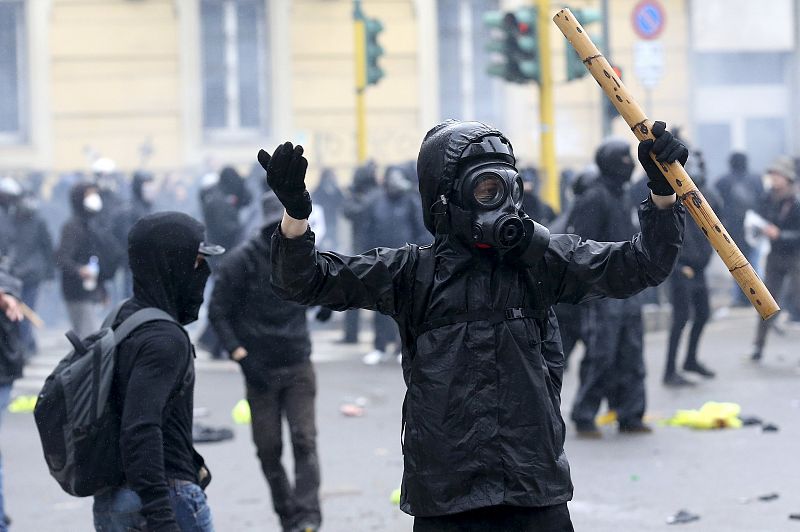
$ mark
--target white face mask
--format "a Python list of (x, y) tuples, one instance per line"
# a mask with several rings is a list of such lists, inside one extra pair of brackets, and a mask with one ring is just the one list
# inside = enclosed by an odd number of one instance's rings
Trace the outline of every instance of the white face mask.
[(87, 212), (94, 213), (100, 212), (102, 210), (103, 204), (102, 200), (99, 194), (93, 193), (84, 198), (83, 204), (84, 208)]
[(142, 184), (142, 197), (145, 201), (149, 202), (153, 202), (156, 198), (158, 190), (155, 184), (151, 181)]

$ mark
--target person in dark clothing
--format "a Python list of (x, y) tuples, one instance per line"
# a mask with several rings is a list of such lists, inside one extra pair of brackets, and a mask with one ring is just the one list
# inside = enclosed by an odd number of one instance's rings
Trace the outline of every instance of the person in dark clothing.
[[(124, 246), (131, 228), (138, 220), (152, 212), (155, 198), (154, 178), (149, 172), (138, 171), (133, 174), (131, 182), (131, 197), (129, 203), (121, 209), (116, 216), (112, 230), (117, 241)], [(132, 278), (126, 260), (123, 264), (124, 270), (124, 285), (123, 289), (125, 297), (130, 297), (132, 293)]]
[[(350, 188), (342, 210), (343, 214), (350, 222), (352, 235), (351, 240), (351, 251), (355, 254), (369, 249), (369, 227), (366, 222), (370, 206), (374, 200), (375, 195), (380, 194), (376, 176), (376, 168), (373, 160), (368, 162), (356, 168)], [(357, 308), (346, 311), (344, 323), (344, 336), (341, 343), (352, 344), (357, 344), (360, 325), (360, 313)]]
[[(24, 323), (19, 304), (22, 284), (20, 280), (0, 270), (0, 419), (8, 406), (14, 381), (21, 376), (24, 364), (24, 352), (20, 335), (20, 324)], [(4, 497), (3, 470), (2, 461), (0, 461), (0, 532), (8, 532), (9, 519), (5, 511)]]
[(95, 314), (97, 305), (108, 297), (104, 282), (112, 278), (124, 252), (119, 246), (108, 229), (95, 223), (93, 219), (104, 207), (96, 186), (86, 183), (78, 183), (71, 189), (70, 198), (73, 215), (63, 226), (59, 246), (55, 255), (57, 265), (61, 272), (61, 286), (73, 331), (82, 338), (98, 329)]
[[(380, 248), (357, 256), (317, 251), (307, 222), (312, 206), (304, 182), (306, 163), (301, 146), (280, 145), (271, 159), (263, 150), (258, 154), (272, 187), (287, 211), (272, 240), (272, 281), (277, 293), (301, 304), (322, 304), (338, 310), (360, 306), (387, 314), (399, 324), (402, 338), (403, 373), (407, 388), (404, 404), (402, 511), (415, 516), (414, 531), (443, 530), (573, 530), (566, 504), (573, 494), (569, 468), (563, 447), (565, 430), (559, 411), (563, 361), (557, 322), (551, 306), (560, 301), (575, 303), (602, 297), (627, 297), (668, 277), (680, 249), (684, 219), (682, 207), (654, 163), (646, 167), (653, 181), (653, 194), (641, 205), (642, 233), (627, 242), (601, 243), (569, 235), (553, 235), (521, 213), (522, 186), (510, 142), (501, 132), (482, 123), (448, 120), (428, 131), (418, 157), (419, 187), (425, 226), (436, 239), (431, 247)], [(653, 130), (660, 140), (641, 144), (645, 154), (651, 149), (665, 162), (683, 156), (682, 146), (657, 123)], [(467, 512), (483, 508), (485, 513), (475, 524), (464, 522), (474, 517)]]
[[(391, 166), (386, 169), (382, 189), (372, 197), (364, 222), (369, 229), (366, 249), (382, 247), (401, 247), (408, 243), (420, 243), (428, 240), (425, 235), (427, 232), (419, 215), (420, 209), (419, 200), (411, 192), (412, 183), (401, 166)], [(362, 359), (365, 364), (374, 365), (388, 360), (389, 356), (387, 349), (389, 344), (397, 343), (399, 339), (397, 326), (390, 317), (380, 313), (374, 313), (374, 350), (366, 354)]]
[[(38, 201), (32, 194), (27, 193), (22, 196), (17, 207), (14, 218), (14, 238), (12, 248), (11, 273), (22, 282), (21, 299), (28, 307), (35, 310), (41, 283), (54, 278), (55, 263), (53, 257), (54, 253), (52, 239), (46, 223), (39, 213)], [(37, 351), (37, 346), (30, 322), (26, 320), (20, 324), (22, 342), (26, 355), (34, 355)]]
[(204, 257), (223, 253), (223, 248), (204, 243), (204, 227), (200, 222), (183, 213), (163, 212), (146, 216), (136, 223), (129, 234), (128, 255), (134, 283), (134, 297), (124, 303), (112, 327), (116, 327), (139, 309), (157, 308), (169, 314), (176, 322), (158, 321), (143, 325), (119, 344), (111, 401), (120, 416), (120, 450), (126, 483), (95, 495), (93, 512), (96, 530), (147, 530), (153, 532), (214, 532), (210, 512), (203, 489), (211, 479), (201, 456), (194, 449), (192, 443), (193, 399), (195, 377), (193, 348), (183, 327), (197, 319), (210, 269)]
[(520, 175), (522, 176), (524, 189), (523, 194), (523, 210), (527, 215), (540, 224), (547, 226), (556, 218), (555, 211), (539, 197), (539, 185), (540, 179), (538, 170), (533, 167), (520, 169)]
[[(723, 208), (719, 215), (731, 238), (738, 246), (750, 263), (757, 266), (759, 262), (756, 250), (749, 245), (745, 237), (744, 221), (746, 212), (756, 208), (763, 194), (763, 185), (759, 176), (748, 171), (748, 160), (746, 154), (739, 152), (733, 152), (729, 158), (729, 172), (717, 179), (715, 186), (721, 200)], [(738, 285), (734, 282), (733, 291), (733, 304), (739, 306), (749, 306), (750, 304)]]
[[(671, 326), (663, 382), (666, 386), (679, 387), (694, 384), (676, 371), (677, 352), (683, 330), (691, 317), (693, 323), (689, 336), (686, 357), (683, 366), (684, 371), (692, 372), (706, 378), (712, 378), (716, 375), (698, 360), (697, 351), (701, 335), (710, 315), (709, 293), (706, 281), (705, 270), (711, 258), (713, 250), (710, 243), (696, 224), (690, 223), (685, 232), (684, 243), (676, 268), (669, 280), (669, 293), (672, 310)], [(705, 188), (706, 175), (703, 154), (699, 151), (693, 150), (686, 170), (703, 193), (708, 203), (715, 212), (720, 212), (722, 204), (714, 190)]]
[[(800, 201), (797, 196), (796, 183), (797, 176), (794, 161), (788, 157), (781, 157), (770, 166), (766, 176), (769, 186), (768, 194), (762, 199), (757, 212), (770, 224), (763, 228), (763, 234), (770, 239), (770, 251), (767, 257), (765, 284), (774, 297), (780, 298), (785, 283), (789, 280), (800, 259)], [(773, 320), (759, 320), (754, 344), (754, 349), (751, 358), (756, 362), (761, 360), (768, 333)]]
[(339, 219), (340, 219), (344, 202), (344, 195), (337, 183), (337, 178), (333, 169), (329, 168), (324, 168), (321, 173), (319, 184), (312, 194), (313, 201), (324, 209), (324, 215), (326, 231), (326, 237), (322, 243), (326, 249), (339, 249)]
[[(651, 430), (643, 421), (646, 399), (644, 378), (645, 372), (643, 353), (643, 329), (641, 303), (636, 296), (625, 299), (602, 299), (586, 302), (582, 307), (582, 337), (587, 348), (580, 367), (580, 383), (571, 414), (579, 436), (593, 438), (602, 436), (594, 422), (602, 401), (606, 399), (611, 409), (616, 411), (621, 433), (645, 433)], [(627, 141), (612, 139), (603, 143), (596, 151), (595, 160), (600, 174), (587, 191), (576, 200), (574, 210), (577, 214), (571, 227), (582, 239), (609, 242), (631, 239), (636, 232), (627, 205), (624, 187), (629, 181), (634, 169), (634, 163)], [(643, 164), (650, 161), (645, 152)], [(647, 175), (652, 180), (652, 172), (648, 170)], [(685, 164), (685, 157), (679, 161)]]
[[(320, 527), (321, 515), (318, 493), (320, 481), (316, 441), (315, 407), (316, 379), (310, 358), (311, 342), (306, 320), (306, 307), (281, 300), (271, 288), (270, 238), (281, 220), (284, 208), (272, 191), (265, 193), (262, 201), (264, 225), (261, 232), (229, 254), (220, 265), (209, 308), (209, 317), (225, 348), (241, 366), (245, 378), (247, 398), (250, 405), (253, 438), (264, 476), (269, 484), (274, 508), (280, 519), (284, 532), (314, 532)], [(289, 426), (295, 465), (295, 486), (291, 485), (281, 461), (282, 449), (282, 420), (285, 416)]]

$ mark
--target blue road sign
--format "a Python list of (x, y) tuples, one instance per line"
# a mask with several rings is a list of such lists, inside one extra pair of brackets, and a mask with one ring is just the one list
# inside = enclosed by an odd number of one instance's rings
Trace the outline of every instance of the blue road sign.
[(663, 8), (657, 0), (641, 0), (634, 8), (632, 14), (632, 20), (633, 28), (640, 38), (648, 40), (657, 38), (663, 30), (665, 25), (665, 13)]

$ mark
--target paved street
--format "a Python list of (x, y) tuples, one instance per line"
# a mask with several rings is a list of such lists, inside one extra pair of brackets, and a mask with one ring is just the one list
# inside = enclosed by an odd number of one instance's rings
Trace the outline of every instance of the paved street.
[[(700, 357), (718, 372), (718, 378), (691, 389), (666, 390), (659, 383), (667, 333), (650, 333), (647, 338), (649, 414), (653, 420), (666, 418), (678, 408), (698, 408), (707, 400), (739, 402), (745, 415), (756, 415), (781, 427), (778, 433), (764, 433), (757, 427), (711, 432), (659, 426), (653, 436), (623, 437), (607, 426), (602, 441), (579, 441), (569, 432), (566, 444), (576, 488), (571, 510), (577, 531), (653, 531), (670, 529), (665, 518), (683, 508), (702, 517), (698, 522), (680, 526), (686, 529), (709, 531), (767, 531), (800, 530), (800, 522), (788, 520), (789, 513), (800, 513), (800, 463), (796, 457), (800, 436), (800, 375), (798, 371), (800, 332), (787, 330), (784, 336), (773, 335), (764, 361), (759, 368), (743, 361), (754, 331), (754, 313), (747, 309), (710, 324)], [(339, 334), (321, 329), (314, 334), (319, 388), (318, 405), (319, 445), (321, 458), (324, 529), (333, 532), (410, 531), (411, 520), (390, 503), (390, 494), (399, 484), (402, 465), (399, 442), (403, 385), (399, 366), (394, 362), (375, 367), (364, 367), (358, 359), (370, 346), (346, 347), (333, 343)], [(209, 414), (198, 421), (210, 425), (235, 427), (235, 440), (200, 447), (215, 476), (208, 492), (218, 531), (278, 530), (246, 426), (234, 426), (229, 411), (243, 395), (241, 378), (234, 364), (200, 359), (195, 406), (208, 408)], [(62, 493), (45, 469), (31, 414), (6, 414), (2, 431), (6, 503), (16, 531), (91, 531), (91, 499), (74, 499)], [(55, 333), (44, 336), (42, 353), (16, 388), (15, 393), (33, 392), (66, 347)], [(338, 411), (342, 403), (365, 398), (367, 412), (362, 418), (346, 418)], [(567, 416), (576, 388), (576, 374), (574, 366), (565, 378), (563, 397)], [(776, 501), (743, 503), (741, 499), (775, 492), (780, 495)]]

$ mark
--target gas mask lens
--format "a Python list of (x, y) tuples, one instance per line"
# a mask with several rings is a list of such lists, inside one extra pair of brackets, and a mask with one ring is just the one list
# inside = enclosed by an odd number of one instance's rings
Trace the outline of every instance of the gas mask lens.
[(482, 174), (476, 181), (473, 194), (474, 198), (478, 205), (488, 208), (494, 207), (503, 201), (504, 193), (504, 183), (501, 177), (495, 174)]
[(512, 189), (512, 201), (517, 209), (521, 208), (523, 196), (523, 184), (520, 176), (517, 176), (514, 182)]

